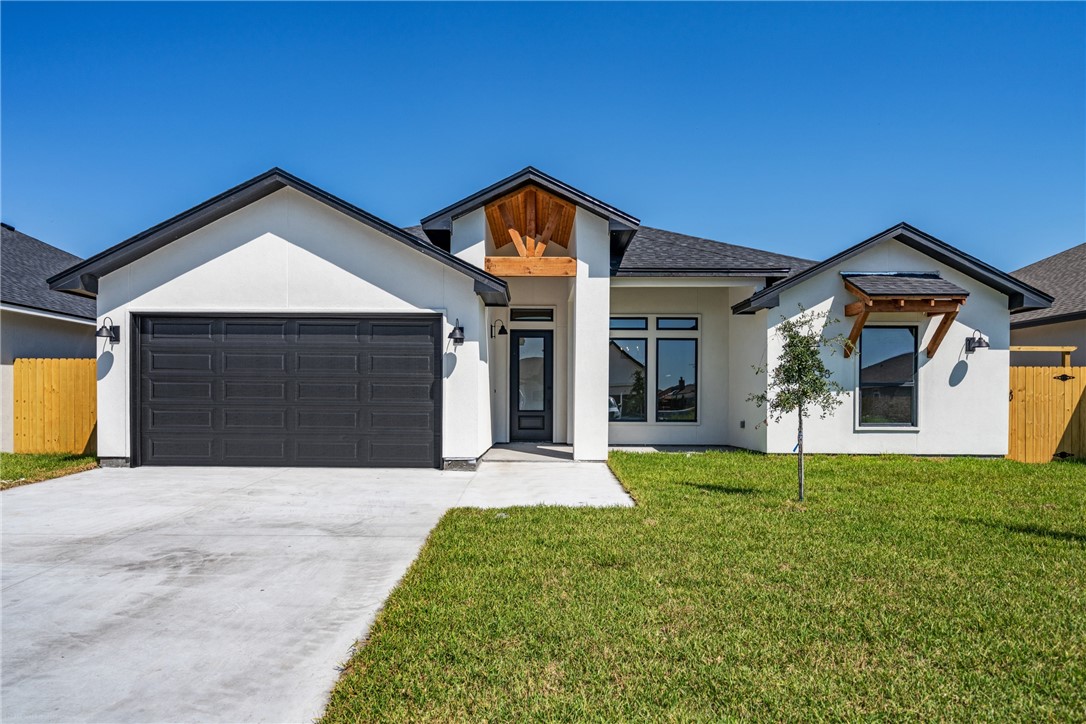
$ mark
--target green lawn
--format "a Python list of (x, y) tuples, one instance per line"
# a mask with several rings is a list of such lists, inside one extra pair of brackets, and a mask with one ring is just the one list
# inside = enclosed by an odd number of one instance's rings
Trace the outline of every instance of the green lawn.
[(97, 467), (96, 457), (67, 454), (30, 454), (0, 453), (0, 490), (45, 480)]
[(521, 508), (504, 511), (454, 510), (445, 517), (387, 605), (333, 693), (325, 721), (509, 720), (899, 719), (1086, 720), (1086, 464), (1027, 465), (998, 460), (810, 457), (807, 503), (795, 504), (794, 458), (734, 453), (686, 455), (615, 454), (610, 464), (639, 503), (636, 509)]

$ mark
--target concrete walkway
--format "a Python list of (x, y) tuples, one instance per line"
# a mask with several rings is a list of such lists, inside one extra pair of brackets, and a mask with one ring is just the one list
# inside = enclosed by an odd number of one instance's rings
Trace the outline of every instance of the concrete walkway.
[(478, 471), (153, 468), (99, 469), (2, 493), (2, 681), (0, 719), (4, 722), (307, 722), (318, 716), (354, 641), (364, 635), (391, 589), (401, 578), (444, 511), (456, 506), (503, 507), (518, 505), (629, 505), (633, 504), (604, 464), (487, 463)]

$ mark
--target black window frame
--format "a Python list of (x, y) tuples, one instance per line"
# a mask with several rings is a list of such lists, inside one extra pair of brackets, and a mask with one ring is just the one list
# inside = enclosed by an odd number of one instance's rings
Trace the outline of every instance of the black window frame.
[(554, 322), (554, 309), (550, 308), (540, 308), (527, 307), (523, 308), (510, 308), (510, 322)]
[[(656, 337), (654, 365), (654, 422), (658, 424), (695, 424), (700, 422), (700, 361), (699, 357), (700, 347), (700, 337)], [(695, 411), (693, 420), (661, 419), (661, 413), (659, 401), (661, 367), (660, 362), (660, 344), (669, 342), (694, 342), (694, 382), (695, 388), (694, 395)]]
[[(642, 342), (644, 351), (645, 359), (643, 363), (644, 373), (644, 409), (640, 418), (629, 418), (625, 419), (609, 420), (609, 423), (633, 423), (640, 424), (648, 422), (648, 416), (649, 400), (647, 387), (648, 383), (649, 361), (649, 338), (642, 336), (629, 336), (625, 337), (609, 337), (609, 343), (616, 343), (621, 341)], [(610, 390), (608, 396), (611, 397)], [(610, 368), (609, 371), (608, 369), (610, 379)]]
[[(699, 330), (699, 321), (698, 317), (686, 316), (658, 316), (656, 319), (656, 330), (670, 332), (687, 332)], [(692, 326), (682, 327), (662, 327), (660, 323), (669, 321), (682, 322), (692, 322)]]
[[(648, 317), (641, 316), (627, 317), (616, 317), (612, 316), (609, 320), (609, 330), (622, 332), (631, 331), (648, 331)], [(614, 326), (616, 321), (636, 322), (640, 322), (640, 326)]]
[[(857, 426), (863, 428), (917, 428), (919, 424), (919, 386), (918, 382), (920, 333), (918, 325), (904, 324), (896, 325), (873, 325), (865, 326), (860, 335), (860, 348), (857, 357), (858, 368), (856, 381), (857, 387), (857, 404), (856, 408)], [(911, 332), (913, 341), (912, 362), (912, 376), (910, 382), (898, 384), (881, 382), (864, 384), (863, 379), (863, 335), (867, 330), (903, 329)], [(871, 389), (895, 387), (900, 388), (908, 388), (912, 389), (911, 422), (863, 422), (863, 397), (865, 388)]]

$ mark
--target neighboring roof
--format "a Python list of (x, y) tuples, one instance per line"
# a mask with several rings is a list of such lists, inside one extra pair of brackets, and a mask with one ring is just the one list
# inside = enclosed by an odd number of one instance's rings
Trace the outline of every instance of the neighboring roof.
[(628, 276), (761, 276), (786, 277), (813, 265), (813, 261), (648, 227), (640, 227), (624, 251), (616, 255), (612, 265), (612, 274), (619, 277)]
[(96, 295), (99, 278), (283, 188), (290, 187), (474, 279), (476, 292), (488, 306), (504, 306), (510, 301), (506, 282), (393, 225), (278, 168), (272, 169), (129, 239), (63, 271), (48, 279), (51, 289), (92, 297)]
[(1013, 276), (1029, 284), (1037, 286), (1054, 295), (1054, 301), (1050, 308), (1017, 313), (1012, 317), (1011, 328), (1021, 328), (1086, 318), (1086, 242), (1015, 271)]
[(0, 302), (21, 307), (89, 320), (96, 319), (96, 303), (92, 300), (51, 291), (46, 281), (48, 277), (81, 261), (79, 257), (59, 249), (4, 224), (0, 230)]
[(942, 278), (938, 272), (892, 272), (888, 273), (842, 272), (841, 276), (858, 289), (870, 296), (891, 296), (898, 297), (913, 296), (936, 297), (967, 297), (969, 292), (955, 284)]
[(639, 219), (597, 199), (533, 167), (529, 166), (481, 190), (422, 219), (420, 228), (435, 245), (448, 250), (453, 220), (484, 206), (491, 201), (506, 195), (528, 184), (534, 184), (557, 196), (608, 220), (612, 244), (620, 248), (625, 246), (639, 226)]
[(993, 267), (906, 223), (902, 222), (858, 244), (783, 281), (771, 285), (732, 307), (733, 314), (745, 314), (775, 307), (779, 304), (780, 293), (884, 241), (895, 240), (928, 256), (1008, 296), (1008, 307), (1011, 311), (1048, 308), (1053, 300), (1049, 295)]

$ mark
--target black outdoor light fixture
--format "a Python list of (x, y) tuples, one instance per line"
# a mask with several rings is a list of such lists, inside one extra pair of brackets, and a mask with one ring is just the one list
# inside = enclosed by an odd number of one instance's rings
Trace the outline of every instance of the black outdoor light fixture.
[(465, 340), (464, 330), (460, 323), (458, 317), (454, 326), (447, 338), (452, 341), (454, 346), (459, 346), (463, 344)]
[(120, 339), (120, 326), (113, 324), (111, 317), (106, 317), (103, 321), (103, 325), (96, 330), (96, 337), (103, 338), (108, 338), (110, 342), (114, 344), (119, 343)]
[(504, 324), (502, 320), (498, 320), (491, 325), (490, 335), (492, 339), (497, 335), (508, 335), (508, 331)]
[(972, 335), (966, 338), (965, 345), (965, 353), (973, 353), (975, 350), (980, 349), (990, 348), (989, 342), (984, 339), (979, 330), (975, 330)]

